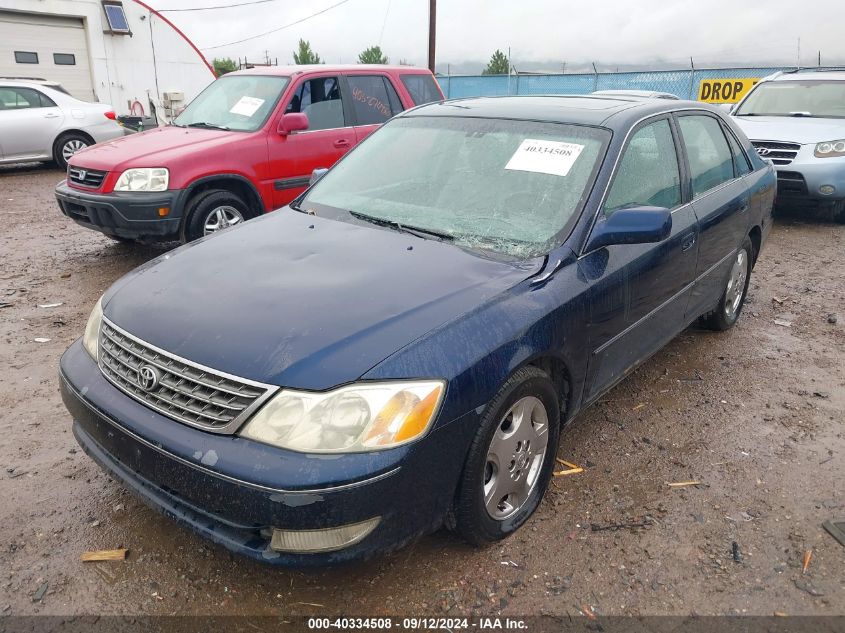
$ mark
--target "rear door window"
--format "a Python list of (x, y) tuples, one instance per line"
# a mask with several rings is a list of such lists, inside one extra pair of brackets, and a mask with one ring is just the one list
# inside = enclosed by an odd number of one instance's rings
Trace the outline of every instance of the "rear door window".
[(609, 215), (618, 209), (634, 206), (653, 206), (671, 209), (681, 204), (681, 192), (679, 163), (670, 125), (667, 119), (662, 119), (644, 126), (634, 133), (625, 150), (604, 207), (605, 214)]
[(747, 156), (731, 132), (723, 129), (728, 140), (734, 161), (735, 175), (738, 177), (750, 173), (751, 169)]
[(700, 115), (679, 116), (679, 125), (686, 149), (691, 173), (693, 193), (697, 197), (717, 186), (734, 178), (733, 156), (720, 124), (714, 117)]
[(441, 101), (443, 98), (438, 88), (435, 80), (431, 75), (423, 74), (405, 74), (401, 76), (401, 80), (408, 91), (415, 105), (420, 105), (432, 102)]
[(0, 87), (0, 110), (24, 109), (46, 107), (52, 107), (56, 105), (47, 97), (38, 91), (33, 89), (20, 87)]
[(401, 104), (393, 86), (381, 75), (364, 76), (360, 75), (351, 75), (347, 77), (352, 97), (352, 103), (357, 125), (365, 125), (380, 124), (402, 111)]
[(320, 77), (303, 81), (296, 89), (293, 96), (285, 109), (285, 113), (304, 113), (309, 119), (309, 131), (341, 128), (347, 126), (344, 114), (339, 81), (337, 77)]

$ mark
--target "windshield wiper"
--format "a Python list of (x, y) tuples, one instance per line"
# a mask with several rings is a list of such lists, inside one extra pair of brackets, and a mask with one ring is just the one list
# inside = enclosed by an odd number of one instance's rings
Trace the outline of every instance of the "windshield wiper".
[(192, 127), (212, 129), (217, 129), (227, 131), (231, 130), (229, 127), (208, 122), (194, 122), (186, 125), (186, 127)]
[(450, 241), (454, 240), (454, 236), (450, 234), (436, 231), (431, 229), (424, 228), (406, 225), (396, 221), (372, 216), (354, 211), (347, 211), (354, 217), (371, 223), (376, 225), (388, 227), (426, 239), (432, 237), (445, 241)]

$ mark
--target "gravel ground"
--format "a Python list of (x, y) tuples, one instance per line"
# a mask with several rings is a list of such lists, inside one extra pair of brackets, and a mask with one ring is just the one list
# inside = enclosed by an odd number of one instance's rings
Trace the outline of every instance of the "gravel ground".
[[(734, 330), (720, 334), (688, 329), (564, 431), (559, 457), (585, 467), (584, 473), (556, 478), (539, 511), (518, 535), (487, 549), (472, 549), (442, 530), (390, 556), (339, 568), (306, 572), (272, 568), (228, 554), (142, 505), (77, 449), (58, 390), (57, 365), (61, 353), (78, 336), (97, 297), (121, 275), (167, 248), (117, 244), (60, 216), (51, 192), (62, 172), (38, 166), (0, 169), (0, 314), (3, 333), (0, 354), (0, 614), (171, 614), (238, 615), (576, 614), (588, 610), (600, 615), (713, 614), (845, 614), (845, 550), (820, 527), (824, 520), (845, 517), (845, 252), (845, 226), (793, 218), (778, 220), (753, 275), (747, 308)], [(129, 547), (124, 563), (81, 563), (79, 557), (85, 550)], [(701, 481), (697, 487), (671, 488), (668, 482)], [(807, 551), (813, 552), (806, 574), (801, 565)]]

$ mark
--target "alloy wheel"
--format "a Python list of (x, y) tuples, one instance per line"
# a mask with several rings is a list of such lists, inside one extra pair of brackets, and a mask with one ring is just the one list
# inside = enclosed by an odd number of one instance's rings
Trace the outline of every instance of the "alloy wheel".
[(243, 216), (236, 208), (227, 205), (218, 207), (212, 210), (205, 222), (203, 228), (204, 235), (208, 235), (225, 228), (241, 223), (243, 220)]

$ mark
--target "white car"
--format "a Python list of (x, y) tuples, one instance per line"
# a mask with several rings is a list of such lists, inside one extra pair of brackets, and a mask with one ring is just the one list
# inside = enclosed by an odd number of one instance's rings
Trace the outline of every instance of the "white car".
[(125, 130), (117, 123), (115, 113), (109, 105), (84, 102), (38, 81), (8, 80), (0, 79), (0, 164), (30, 161), (54, 160), (62, 169), (66, 169), (68, 160), (74, 153), (93, 144), (122, 136)]

